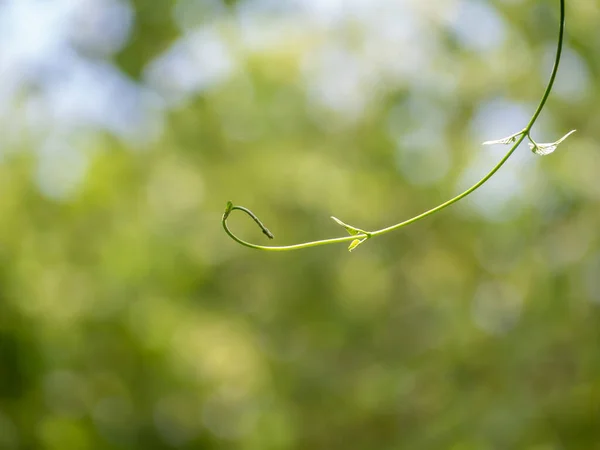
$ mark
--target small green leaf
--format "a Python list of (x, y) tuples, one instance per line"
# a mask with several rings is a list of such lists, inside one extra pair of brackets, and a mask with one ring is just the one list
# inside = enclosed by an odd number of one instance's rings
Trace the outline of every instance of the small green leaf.
[(345, 228), (350, 235), (367, 234), (369, 234), (367, 232), (363, 230), (347, 224), (343, 222), (337, 218), (333, 216), (330, 217), (336, 222), (336, 223)]
[(361, 239), (354, 239), (350, 244), (348, 248), (349, 251), (351, 252), (359, 245), (367, 239), (365, 238)]
[(558, 140), (552, 143), (529, 143), (529, 146), (532, 152), (542, 156), (550, 154), (554, 152), (557, 148), (559, 144), (563, 142), (566, 138), (577, 130), (571, 130), (571, 131)]

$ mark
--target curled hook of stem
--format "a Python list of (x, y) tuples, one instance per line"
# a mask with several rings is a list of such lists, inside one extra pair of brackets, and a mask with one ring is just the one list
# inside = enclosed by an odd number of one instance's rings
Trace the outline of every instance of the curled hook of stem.
[(230, 200), (226, 205), (226, 210), (223, 216), (223, 221), (226, 221), (231, 211), (236, 209), (244, 212), (248, 215), (254, 220), (261, 230), (269, 239), (273, 239), (274, 235), (270, 231), (260, 220), (253, 212), (246, 208), (241, 206), (234, 206)]
[(234, 205), (229, 200), (222, 218), (222, 225), (225, 231), (233, 240), (246, 247), (262, 250), (279, 251), (285, 251), (294, 250), (328, 244), (352, 241), (356, 239), (366, 239), (371, 236), (365, 232), (345, 237), (309, 242), (286, 246), (264, 246), (251, 243), (243, 240), (235, 235), (229, 228), (227, 221), (231, 212), (234, 210), (241, 210), (250, 216), (257, 224), (260, 228), (262, 232), (270, 238), (274, 237), (272, 233), (268, 230), (255, 214), (245, 207)]
[(439, 205), (414, 217), (394, 225), (371, 232), (343, 223), (339, 219), (333, 218), (338, 224), (345, 228), (350, 235), (342, 237), (321, 240), (286, 246), (262, 246), (245, 241), (235, 235), (228, 227), (227, 220), (231, 212), (236, 209), (245, 212), (255, 221), (262, 231), (269, 239), (273, 239), (273, 235), (264, 225), (253, 212), (243, 206), (235, 206), (229, 201), (222, 218), (222, 225), (226, 233), (235, 241), (247, 247), (261, 250), (274, 251), (287, 251), (332, 244), (350, 242), (349, 250), (353, 250), (359, 245), (372, 237), (399, 229), (435, 213), (466, 197), (480, 187), (495, 174), (510, 157), (527, 136), (531, 141), (532, 150), (541, 155), (547, 154), (553, 151), (559, 143), (563, 141), (571, 132), (554, 143), (546, 144), (535, 144), (529, 135), (532, 128), (542, 111), (551, 92), (556, 76), (560, 62), (563, 44), (565, 24), (565, 0), (560, 0), (560, 15), (558, 40), (554, 63), (548, 83), (539, 104), (526, 127), (519, 132), (500, 140), (494, 141), (487, 141), (483, 144), (510, 144), (511, 147), (502, 159), (480, 180), (462, 193)]

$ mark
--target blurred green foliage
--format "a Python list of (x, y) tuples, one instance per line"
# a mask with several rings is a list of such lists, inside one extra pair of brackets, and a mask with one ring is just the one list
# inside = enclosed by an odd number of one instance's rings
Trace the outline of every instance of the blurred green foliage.
[[(330, 214), (367, 230), (389, 225), (442, 202), (481, 176), (501, 158), (504, 148), (483, 148), (478, 143), (520, 130), (543, 92), (554, 47), (558, 1), (399, 2), (426, 33), (406, 37), (405, 47), (384, 46), (396, 35), (370, 41), (381, 28), (361, 26), (358, 14), (330, 26), (307, 26), (301, 17), (282, 13), (285, 2), (134, 1), (132, 32), (111, 61), (142, 84), (153, 60), (190, 33), (205, 26), (220, 37), (232, 60), (229, 74), (164, 104), (160, 120), (144, 129), (145, 141), (134, 142), (102, 129), (75, 130), (65, 139), (87, 158), (85, 175), (69, 195), (55, 196), (39, 182), (40, 152), (49, 132), (22, 125), (33, 90), (20, 96), (1, 120), (2, 128), (22, 131), (3, 134), (0, 170), (0, 449), (328, 449), (532, 449), (600, 449), (600, 206), (599, 39), (600, 6), (595, 2), (568, 2), (566, 53), (556, 87), (534, 136), (549, 143), (575, 127), (579, 131), (551, 156), (538, 159), (524, 145), (493, 182), (453, 208), (395, 233), (371, 240), (349, 255), (344, 245), (280, 254), (255, 252), (235, 244), (221, 231), (220, 218), (227, 199), (254, 209), (283, 245), (340, 234)], [(502, 40), (486, 45), (491, 28), (471, 21), (482, 7), (502, 23)], [(237, 213), (229, 221), (236, 232), (256, 242), (265, 239), (249, 218)], [(70, 161), (59, 156), (49, 175), (52, 184), (71, 169)], [(365, 7), (375, 24), (386, 22), (385, 1), (381, 9)], [(209, 60), (173, 72), (182, 77), (205, 70)], [(241, 12), (256, 11), (252, 33)], [(402, 34), (407, 24), (400, 22), (391, 32)], [(357, 2), (340, 2), (342, 11)], [(328, 79), (324, 87), (309, 80)]]

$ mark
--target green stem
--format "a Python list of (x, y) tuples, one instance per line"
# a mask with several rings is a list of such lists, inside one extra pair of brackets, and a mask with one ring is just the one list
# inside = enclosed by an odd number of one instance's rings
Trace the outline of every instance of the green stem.
[(418, 221), (428, 216), (440, 211), (464, 198), (476, 190), (489, 180), (506, 162), (529, 133), (542, 111), (553, 87), (560, 63), (564, 38), (565, 20), (565, 0), (560, 0), (560, 21), (557, 47), (555, 59), (549, 81), (538, 106), (526, 127), (518, 134), (519, 137), (498, 164), (487, 174), (475, 184), (460, 194), (441, 204), (412, 218), (394, 225), (364, 234), (360, 234), (330, 239), (320, 240), (285, 246), (264, 246), (250, 243), (239, 238), (229, 229), (227, 222), (230, 212), (237, 209), (243, 211), (252, 217), (262, 230), (270, 238), (274, 237), (257, 217), (247, 208), (240, 206), (234, 206), (229, 202), (222, 219), (222, 225), (226, 233), (234, 240), (244, 246), (255, 249), (271, 251), (287, 251), (352, 241), (356, 239), (368, 238), (393, 231)]

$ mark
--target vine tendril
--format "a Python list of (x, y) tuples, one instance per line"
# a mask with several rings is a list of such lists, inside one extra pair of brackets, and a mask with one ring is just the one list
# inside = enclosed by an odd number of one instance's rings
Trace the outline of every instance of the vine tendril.
[(512, 145), (505, 155), (487, 174), (471, 187), (458, 195), (437, 206), (407, 220), (375, 231), (366, 231), (344, 223), (337, 219), (332, 217), (339, 225), (345, 228), (349, 236), (320, 240), (285, 246), (266, 246), (250, 243), (236, 236), (229, 228), (227, 221), (230, 214), (233, 210), (239, 210), (244, 212), (254, 220), (264, 234), (271, 240), (275, 237), (252, 211), (242, 206), (238, 206), (229, 201), (222, 218), (222, 225), (226, 233), (235, 241), (244, 246), (255, 249), (270, 251), (288, 251), (325, 245), (350, 242), (349, 250), (353, 250), (359, 245), (370, 238), (396, 230), (413, 223), (442, 210), (464, 198), (476, 190), (489, 180), (506, 162), (526, 137), (530, 141), (529, 145), (534, 154), (545, 155), (551, 153), (568, 136), (576, 130), (573, 130), (556, 142), (545, 144), (537, 144), (530, 136), (531, 130), (542, 111), (552, 90), (560, 63), (563, 45), (565, 25), (565, 0), (560, 0), (560, 16), (557, 46), (554, 63), (549, 80), (539, 104), (527, 125), (520, 131), (505, 138), (493, 141), (487, 141), (482, 144), (486, 145), (499, 144)]

